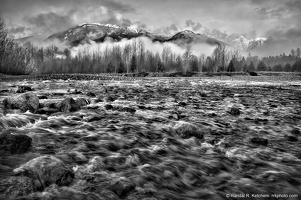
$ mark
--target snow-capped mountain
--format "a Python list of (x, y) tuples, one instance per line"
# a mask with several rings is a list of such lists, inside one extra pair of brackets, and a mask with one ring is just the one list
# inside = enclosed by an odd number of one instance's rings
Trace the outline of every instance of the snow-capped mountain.
[[(63, 43), (67, 44), (71, 47), (79, 45), (88, 43), (89, 44), (93, 41), (99, 43), (103, 42), (107, 40), (114, 42), (115, 41), (119, 41), (123, 39), (128, 39), (137, 38), (142, 36), (150, 39), (154, 42), (171, 42), (176, 44), (180, 46), (192, 43), (200, 44), (201, 43), (212, 45), (212, 46), (223, 45), (231, 46), (242, 51), (249, 51), (258, 47), (259, 46), (264, 44), (267, 40), (267, 38), (248, 39), (243, 36), (241, 36), (235, 39), (234, 35), (231, 35), (231, 37), (226, 37), (217, 39), (214, 37), (204, 33), (202, 34), (198, 33), (188, 30), (181, 31), (171, 36), (157, 35), (144, 30), (139, 28), (135, 26), (123, 27), (117, 25), (111, 24), (89, 23), (85, 23), (73, 27), (61, 32), (53, 34), (44, 40), (51, 43), (53, 39), (58, 40)], [(35, 37), (19, 38), (18, 41), (24, 43), (28, 41), (34, 40)], [(42, 41), (40, 38), (38, 41)]]
[(250, 40), (242, 36), (238, 37), (240, 38), (234, 39), (231, 43), (231, 45), (238, 49), (242, 50), (243, 51), (250, 51), (258, 47), (259, 46), (263, 45), (267, 40), (267, 38), (262, 38), (250, 39)]
[(146, 35), (150, 35), (151, 34), (143, 30), (137, 28), (131, 27), (124, 28), (117, 25), (108, 24), (90, 23), (86, 23), (84, 24), (78, 25), (60, 33), (56, 33), (48, 37), (47, 40), (56, 39), (69, 44), (72, 46), (75, 46), (79, 44), (89, 43), (91, 41), (100, 42), (104, 42), (106, 38), (110, 38), (114, 41), (119, 41), (125, 38), (128, 39), (134, 38)]
[(202, 34), (197, 34), (191, 31), (186, 30), (178, 33), (170, 37), (160, 35), (156, 35), (134, 26), (126, 27), (122, 27), (115, 25), (108, 24), (90, 23), (86, 23), (84, 24), (78, 25), (67, 30), (59, 33), (54, 34), (48, 37), (46, 40), (57, 39), (63, 42), (66, 42), (72, 46), (75, 46), (79, 44), (89, 43), (91, 41), (100, 42), (104, 42), (108, 37), (113, 41), (119, 41), (123, 39), (128, 39), (140, 37), (142, 36), (150, 38), (152, 41), (165, 42), (172, 42), (176, 43), (180, 45), (186, 43), (193, 43), (191, 42), (200, 43), (206, 43), (212, 45), (217, 45), (222, 43), (222, 42), (213, 38), (208, 37)]

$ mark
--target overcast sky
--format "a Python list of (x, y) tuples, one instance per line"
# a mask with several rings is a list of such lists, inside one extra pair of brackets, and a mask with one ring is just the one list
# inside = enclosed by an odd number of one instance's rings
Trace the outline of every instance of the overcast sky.
[(291, 45), (301, 46), (301, 0), (126, 0), (128, 1), (120, 0), (0, 0), (0, 13), (11, 33), (16, 37), (22, 37), (32, 35), (50, 35), (56, 32), (65, 30), (75, 25), (87, 22), (110, 23), (125, 26), (137, 26), (152, 32), (169, 35), (181, 30), (188, 29), (202, 33), (210, 31), (212, 33), (217, 35), (221, 38), (230, 35), (242, 35), (250, 39), (258, 37), (268, 37), (273, 39), (279, 41), (280, 46), (287, 48)]

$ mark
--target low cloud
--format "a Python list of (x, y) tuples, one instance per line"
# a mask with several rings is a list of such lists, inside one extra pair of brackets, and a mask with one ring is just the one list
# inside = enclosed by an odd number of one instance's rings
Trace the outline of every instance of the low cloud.
[(162, 34), (168, 36), (170, 36), (174, 34), (178, 31), (179, 31), (178, 27), (174, 24), (172, 24), (168, 26), (165, 26), (158, 28), (153, 31), (153, 33), (158, 34)]
[(201, 29), (203, 27), (201, 23), (192, 21), (193, 20), (186, 20), (185, 25), (185, 27), (183, 28), (190, 29), (193, 31), (197, 31)]

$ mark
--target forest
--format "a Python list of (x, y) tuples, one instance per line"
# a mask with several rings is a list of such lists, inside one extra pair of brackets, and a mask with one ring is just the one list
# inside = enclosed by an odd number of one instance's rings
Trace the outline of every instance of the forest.
[(300, 48), (293, 49), (289, 55), (284, 54), (260, 58), (257, 56), (252, 56), (250, 52), (247, 57), (242, 56), (239, 50), (234, 50), (222, 45), (216, 47), (210, 57), (202, 53), (197, 56), (188, 44), (183, 54), (174, 51), (169, 45), (163, 45), (163, 49), (160, 53), (149, 50), (141, 38), (133, 39), (123, 45), (111, 43), (112, 45), (92, 50), (87, 47), (79, 50), (74, 54), (70, 48), (61, 49), (57, 46), (53, 45), (46, 47), (42, 47), (36, 46), (29, 42), (22, 44), (10, 37), (3, 21), (0, 21), (0, 73), (13, 75), (32, 74), (50, 74), (73, 73), (129, 73), (152, 72), (179, 72), (186, 74), (189, 72), (233, 72), (270, 71), (301, 72), (301, 67)]

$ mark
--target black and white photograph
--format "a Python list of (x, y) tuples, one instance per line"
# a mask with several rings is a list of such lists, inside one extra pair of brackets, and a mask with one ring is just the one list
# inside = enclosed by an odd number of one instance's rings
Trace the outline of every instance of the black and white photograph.
[(0, 200), (254, 200), (301, 200), (301, 0), (0, 0)]

